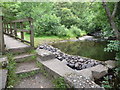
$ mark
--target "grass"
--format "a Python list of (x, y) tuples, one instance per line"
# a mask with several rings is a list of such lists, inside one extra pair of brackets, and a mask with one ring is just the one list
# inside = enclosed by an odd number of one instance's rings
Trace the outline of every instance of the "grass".
[(58, 89), (58, 90), (62, 89), (63, 90), (67, 90), (68, 87), (69, 89), (69, 85), (67, 84), (66, 83), (63, 77), (59, 77), (53, 80), (53, 84), (56, 86), (54, 87)]
[[(70, 37), (72, 38), (67, 37), (63, 37), (53, 36), (40, 36), (38, 37), (34, 37), (34, 44), (36, 48), (37, 46), (43, 44), (47, 44), (51, 42), (55, 42), (65, 40), (72, 39), (70, 38), (75, 39), (75, 37)], [(30, 35), (25, 33), (24, 35), (25, 39), (25, 40), (30, 41)], [(19, 32), (18, 37), (20, 37), (20, 33)]]
[[(36, 48), (37, 46), (43, 44), (47, 44), (51, 42), (55, 42), (59, 41), (72, 39), (76, 39), (76, 38), (73, 34), (73, 37), (71, 34), (71, 37), (60, 37), (52, 35), (53, 36), (47, 36), (43, 35), (45, 36), (34, 37), (34, 44)], [(30, 41), (30, 35), (26, 33), (24, 34), (25, 40)], [(81, 33), (81, 37), (87, 34), (85, 31), (82, 31)], [(18, 35), (19, 38), (21, 36), (19, 32)]]
[[(54, 42), (64, 40), (69, 38), (63, 37), (61, 38), (57, 36), (41, 36), (39, 37), (34, 37), (34, 41), (35, 47), (36, 47), (41, 44), (47, 44), (51, 42)], [(30, 36), (29, 34), (25, 34), (25, 40), (28, 40), (29, 42), (30, 38), (29, 40)]]

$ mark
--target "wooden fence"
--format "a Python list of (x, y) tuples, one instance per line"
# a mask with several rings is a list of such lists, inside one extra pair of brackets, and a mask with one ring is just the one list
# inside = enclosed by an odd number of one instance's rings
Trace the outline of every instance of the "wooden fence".
[[(3, 27), (4, 33), (10, 36), (20, 40), (20, 41), (25, 42), (29, 44), (33, 47), (34, 47), (34, 36), (33, 23), (33, 19), (31, 18), (28, 18), (24, 19), (16, 20), (9, 22), (6, 23), (6, 22), (3, 23)], [(25, 40), (24, 35), (25, 31), (26, 32), (30, 34), (30, 41)], [(30, 30), (28, 30), (24, 29), (25, 25), (24, 22), (28, 22), (29, 24), (29, 26)], [(20, 36), (18, 36), (18, 32), (20, 32)]]

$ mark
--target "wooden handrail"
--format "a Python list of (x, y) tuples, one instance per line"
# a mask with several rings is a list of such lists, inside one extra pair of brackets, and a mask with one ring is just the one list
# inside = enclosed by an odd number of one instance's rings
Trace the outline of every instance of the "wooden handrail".
[(24, 18), (26, 19), (21, 19), (12, 21), (12, 23), (19, 22), (24, 22), (29, 21), (33, 21), (33, 19), (31, 18)]
[[(27, 19), (22, 19), (16, 20), (9, 22), (5, 23), (7, 22), (2, 23), (5, 25), (3, 25), (4, 27), (3, 26), (4, 32), (4, 33), (15, 38), (21, 40), (19, 41), (25, 42), (29, 44), (33, 47), (34, 47), (34, 35), (33, 24), (32, 26), (33, 22), (33, 19), (31, 18), (25, 18)], [(30, 41), (28, 41), (24, 40), (24, 32), (26, 32), (30, 34)], [(29, 22), (30, 28), (30, 30), (22, 29), (24, 28), (23, 25), (24, 27), (23, 22)], [(17, 32), (20, 32), (21, 34), (21, 38), (18, 37)], [(17, 28), (17, 23), (19, 23), (19, 27), (21, 28)]]

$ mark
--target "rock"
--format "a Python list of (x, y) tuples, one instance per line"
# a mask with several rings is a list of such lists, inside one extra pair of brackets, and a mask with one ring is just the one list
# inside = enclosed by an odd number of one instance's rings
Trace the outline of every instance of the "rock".
[(79, 74), (87, 78), (88, 79), (92, 80), (93, 82), (94, 80), (94, 78), (90, 69), (88, 68), (86, 69), (85, 69), (78, 71)]
[(79, 63), (75, 63), (75, 66), (76, 68), (79, 67)]
[(58, 58), (61, 62), (63, 60), (62, 57), (57, 57), (57, 60)]
[(4, 57), (0, 58), (0, 68), (6, 68), (8, 63), (7, 57)]
[(93, 66), (95, 67), (91, 68), (92, 74), (95, 79), (99, 79), (108, 73), (108, 68), (100, 64), (101, 65)]
[(107, 67), (111, 69), (115, 68), (116, 66), (116, 61), (110, 60), (106, 61), (105, 62)]
[(74, 67), (75, 65), (70, 63), (66, 65), (69, 65), (67, 66)]

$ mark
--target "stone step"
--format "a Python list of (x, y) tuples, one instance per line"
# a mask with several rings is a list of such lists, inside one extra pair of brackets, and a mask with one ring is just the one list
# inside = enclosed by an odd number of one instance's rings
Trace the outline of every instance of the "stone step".
[(44, 88), (54, 88), (54, 84), (53, 84), (51, 79), (47, 78), (46, 79), (46, 75), (45, 77), (42, 73), (38, 73), (32, 76), (21, 79), (20, 82), (19, 82), (13, 87), (16, 89), (20, 88), (21, 89), (25, 88), (28, 89), (30, 88), (34, 90), (34, 88), (41, 88), (39, 89)]
[(78, 73), (74, 70), (67, 66), (66, 64), (62, 62), (57, 59), (50, 59), (52, 60), (42, 61), (38, 56), (37, 60), (43, 65), (45, 70), (50, 74), (48, 75), (54, 78), (60, 77), (58, 76), (64, 77), (64, 78), (67, 84), (68, 83), (71, 87), (78, 88), (101, 88), (101, 90), (104, 89), (102, 88), (98, 85), (93, 82), (92, 80), (88, 79), (81, 75), (78, 74), (80, 73)]
[(22, 54), (18, 56), (13, 57), (15, 58), (14, 59), (18, 64), (20, 62), (33, 60), (36, 58), (36, 54)]
[(18, 63), (17, 62), (16, 70), (16, 74), (26, 73), (29, 72), (39, 70), (39, 68), (37, 66), (35, 61), (28, 61), (30, 62)]
[(55, 55), (51, 52), (47, 50), (41, 49), (37, 49), (36, 52), (37, 52), (37, 56), (42, 60), (44, 61), (48, 60), (55, 59)]
[(26, 46), (24, 47), (20, 47), (14, 48), (10, 48), (6, 50), (8, 53), (16, 54), (20, 53), (18, 54), (26, 53), (30, 50), (32, 50), (31, 46)]

